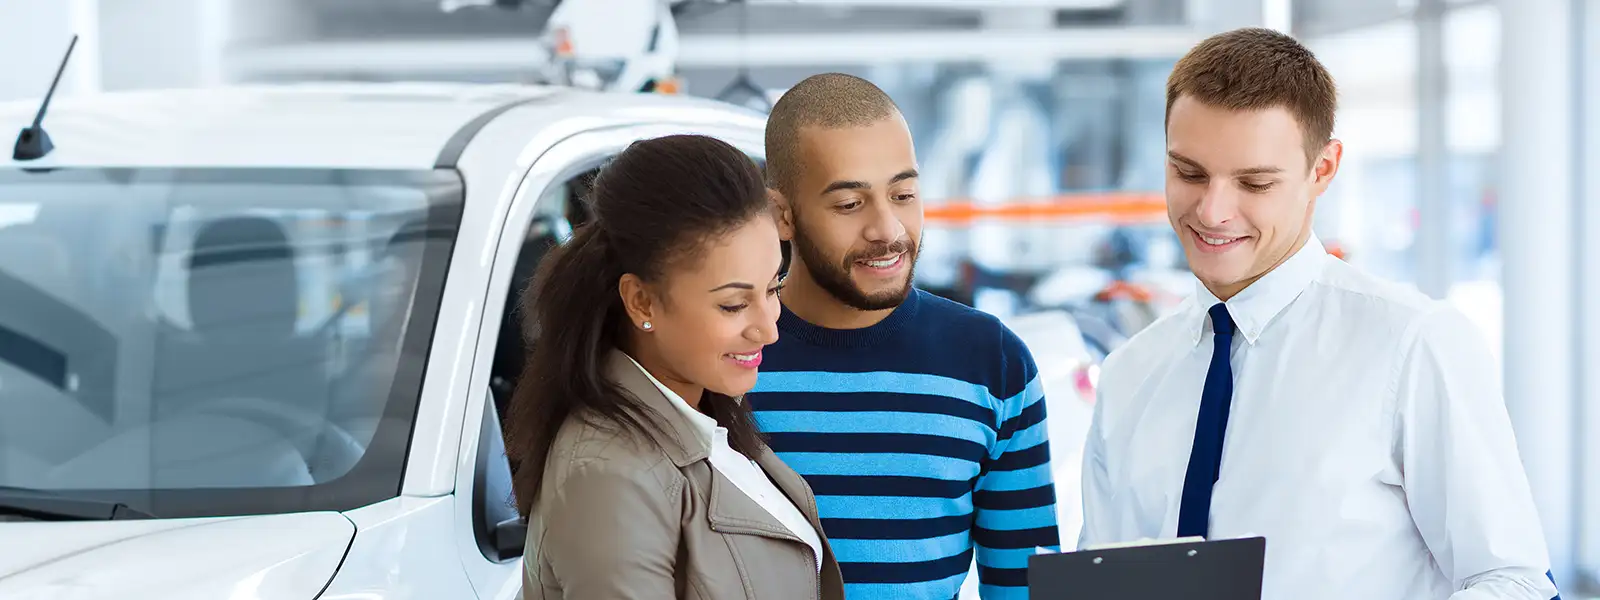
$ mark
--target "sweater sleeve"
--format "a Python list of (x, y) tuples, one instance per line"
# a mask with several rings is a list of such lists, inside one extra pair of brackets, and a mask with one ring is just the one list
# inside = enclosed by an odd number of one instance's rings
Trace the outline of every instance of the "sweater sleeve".
[(1060, 543), (1053, 473), (1051, 468), (1046, 403), (1036, 364), (1026, 346), (1011, 331), (1006, 331), (1004, 381), (1000, 388), (1007, 394), (998, 399), (997, 421), (1000, 425), (997, 440), (982, 468), (974, 495), (975, 523), (972, 535), (976, 549), (981, 597), (985, 600), (1026, 599), (1028, 594), (1026, 571), (1029, 557), (1039, 548), (1058, 551)]

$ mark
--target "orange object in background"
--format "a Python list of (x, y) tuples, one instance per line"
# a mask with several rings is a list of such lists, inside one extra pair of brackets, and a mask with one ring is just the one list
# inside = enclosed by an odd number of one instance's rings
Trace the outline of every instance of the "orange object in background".
[[(948, 201), (929, 205), (923, 210), (926, 221), (946, 224), (964, 224), (979, 220), (996, 220), (1019, 221), (1062, 219), (1068, 220), (1097, 218), (1123, 224), (1157, 223), (1167, 221), (1167, 216), (1164, 196), (1152, 193), (1108, 193), (1104, 194), (1069, 194), (1037, 199), (1022, 198), (1006, 203), (983, 205), (964, 198), (955, 198)], [(1342, 260), (1347, 258), (1348, 250), (1337, 241), (1330, 240), (1324, 243), (1329, 254)]]
[[(1150, 193), (1109, 193), (1105, 194), (1066, 194), (1047, 198), (1031, 199), (1024, 198), (1006, 203), (983, 205), (962, 197), (927, 206), (924, 210), (925, 219), (930, 222), (945, 224), (965, 224), (980, 220), (1022, 221), (1096, 219), (1121, 224), (1141, 224), (1163, 222), (1167, 219), (1165, 199), (1162, 195)], [(1341, 244), (1330, 239), (1325, 245), (1328, 253), (1342, 260), (1348, 259), (1348, 250)]]
[(653, 90), (654, 93), (670, 95), (678, 95), (682, 93), (682, 88), (680, 80), (676, 77), (668, 77), (656, 81)]
[(1331, 255), (1342, 260), (1347, 260), (1347, 251), (1344, 246), (1336, 241), (1330, 240), (1324, 244), (1327, 252)]
[(1155, 299), (1155, 293), (1146, 286), (1123, 281), (1114, 281), (1096, 294), (1095, 300), (1101, 302), (1117, 300), (1128, 300), (1137, 302), (1148, 303)]
[(945, 202), (927, 205), (924, 218), (931, 222), (946, 223), (966, 223), (978, 220), (1040, 220), (1098, 218), (1120, 223), (1141, 223), (1162, 222), (1166, 220), (1165, 197), (1159, 194), (1141, 193), (1110, 193), (1106, 194), (1068, 194), (1044, 198), (1030, 199), (1024, 198), (1000, 204), (983, 205), (961, 197)]
[(558, 57), (571, 57), (575, 52), (569, 31), (564, 27), (553, 31), (553, 43), (552, 53)]

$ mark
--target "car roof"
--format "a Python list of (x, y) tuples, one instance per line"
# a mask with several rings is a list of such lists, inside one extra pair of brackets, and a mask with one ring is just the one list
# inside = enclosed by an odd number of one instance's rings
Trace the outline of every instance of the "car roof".
[(18, 132), (33, 122), (38, 101), (0, 103), (0, 167), (263, 167), (428, 169), (459, 147), (485, 121), (505, 110), (537, 110), (541, 104), (564, 108), (551, 114), (571, 114), (572, 104), (626, 114), (628, 108), (649, 108), (664, 105), (704, 105), (736, 115), (737, 110), (719, 103), (649, 94), (601, 94), (550, 86), (477, 84), (320, 83), (229, 86), (225, 87), (104, 93), (54, 98), (43, 124), (56, 149), (44, 158), (32, 161), (14, 161), (9, 150)]

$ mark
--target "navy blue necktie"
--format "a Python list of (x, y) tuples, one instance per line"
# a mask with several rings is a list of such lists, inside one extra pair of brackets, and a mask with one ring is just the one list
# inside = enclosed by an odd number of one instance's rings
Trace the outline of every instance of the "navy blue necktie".
[(1219, 476), (1221, 459), (1233, 388), (1233, 379), (1230, 356), (1231, 343), (1235, 332), (1235, 324), (1224, 303), (1217, 303), (1209, 309), (1214, 335), (1213, 354), (1205, 380), (1192, 447), (1182, 491), (1177, 536), (1208, 536), (1210, 510), (1213, 487)]

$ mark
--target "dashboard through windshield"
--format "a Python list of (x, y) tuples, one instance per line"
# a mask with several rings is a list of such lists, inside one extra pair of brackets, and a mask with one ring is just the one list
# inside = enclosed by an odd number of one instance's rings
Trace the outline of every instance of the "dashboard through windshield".
[(23, 488), (118, 502), (162, 518), (351, 509), (397, 495), (435, 318), (460, 217), (464, 188), (454, 170), (132, 169), (0, 170), (0, 396), (0, 488)]

